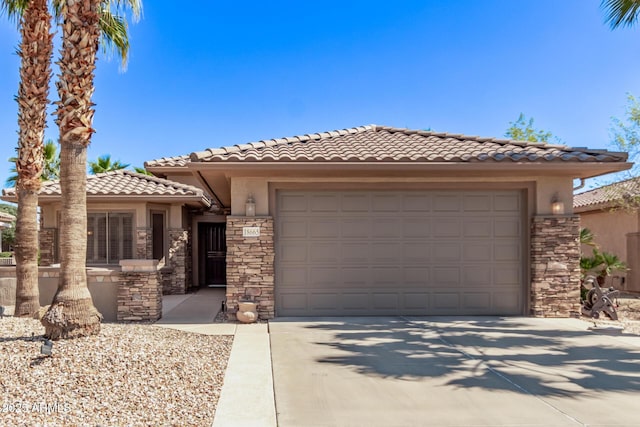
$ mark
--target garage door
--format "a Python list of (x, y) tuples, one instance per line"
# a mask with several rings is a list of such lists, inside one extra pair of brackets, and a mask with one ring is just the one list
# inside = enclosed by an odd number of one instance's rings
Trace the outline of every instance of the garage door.
[(353, 315), (510, 315), (523, 313), (523, 264), (522, 197), (519, 191), (462, 192), (448, 191), (369, 191), (365, 192), (345, 191), (332, 192), (278, 191), (277, 197), (276, 240), (276, 315), (281, 316)]

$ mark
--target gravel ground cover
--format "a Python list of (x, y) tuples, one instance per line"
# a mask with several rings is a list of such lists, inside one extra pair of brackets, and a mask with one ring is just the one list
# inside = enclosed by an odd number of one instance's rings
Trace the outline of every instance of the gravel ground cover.
[(40, 356), (41, 337), (44, 331), (38, 320), (6, 317), (0, 320), (0, 387), (1, 393), (0, 426), (210, 426), (213, 421), (233, 340), (233, 336), (208, 336), (161, 328), (148, 324), (103, 324), (99, 336), (54, 342), (52, 357)]

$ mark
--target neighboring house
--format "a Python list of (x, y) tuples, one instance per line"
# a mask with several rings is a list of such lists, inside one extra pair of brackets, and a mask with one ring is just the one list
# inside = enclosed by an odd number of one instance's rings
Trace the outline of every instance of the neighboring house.
[[(574, 211), (581, 216), (581, 226), (590, 229), (595, 237), (595, 241), (601, 250), (615, 254), (626, 263), (628, 268), (627, 272), (616, 272), (614, 280), (607, 284), (630, 291), (640, 292), (640, 211), (636, 208), (640, 191), (640, 178), (633, 178), (597, 188), (574, 195)], [(582, 248), (587, 254), (591, 254), (591, 248)]]
[[(572, 180), (628, 169), (626, 153), (395, 128), (373, 125), (204, 150), (181, 156), (148, 161), (144, 166), (160, 179), (124, 172), (94, 176), (88, 194), (89, 228), (89, 262), (106, 263), (130, 256), (161, 259), (174, 273), (165, 275), (165, 292), (183, 293), (202, 286), (226, 286), (228, 309), (232, 318), (239, 299), (251, 298), (258, 302), (260, 317), (324, 315), (506, 315), (573, 316), (578, 314), (579, 292), (579, 217), (572, 213)], [(58, 187), (44, 187), (41, 198), (44, 218), (43, 253), (52, 253), (48, 261), (54, 262), (60, 194)], [(14, 198), (8, 190), (3, 199)]]

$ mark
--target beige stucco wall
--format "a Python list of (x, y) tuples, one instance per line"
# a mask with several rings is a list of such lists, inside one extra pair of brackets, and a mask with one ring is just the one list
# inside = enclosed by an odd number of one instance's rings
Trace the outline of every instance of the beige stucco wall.
[[(153, 203), (147, 203), (143, 200), (139, 202), (132, 201), (128, 202), (113, 202), (107, 203), (103, 202), (99, 203), (88, 201), (87, 208), (87, 212), (103, 212), (105, 211), (130, 212), (134, 213), (136, 228), (142, 228), (150, 226), (150, 211), (166, 211), (168, 224), (169, 228), (181, 228), (183, 223), (183, 218), (182, 203), (171, 204)], [(53, 228), (57, 227), (57, 215), (61, 208), (60, 203), (43, 204), (41, 211), (44, 228)]]
[[(581, 227), (590, 229), (594, 235), (596, 244), (599, 246), (600, 250), (615, 254), (627, 263), (627, 248), (626, 233), (638, 232), (638, 214), (622, 210), (616, 211), (604, 210), (602, 211), (594, 211), (581, 213)], [(587, 247), (583, 247), (583, 252), (591, 253), (591, 249)]]
[(555, 195), (564, 205), (566, 215), (572, 214), (573, 186), (573, 180), (569, 177), (524, 177), (520, 176), (477, 178), (479, 177), (451, 178), (399, 178), (395, 177), (373, 178), (364, 178), (350, 177), (346, 178), (326, 177), (297, 177), (293, 178), (277, 176), (259, 178), (234, 176), (231, 179), (231, 215), (245, 215), (245, 202), (250, 194), (254, 197), (256, 204), (256, 215), (263, 215), (273, 214), (269, 196), (269, 184), (285, 184), (289, 186), (299, 184), (304, 185), (325, 183), (330, 184), (343, 183), (346, 187), (350, 184), (389, 185), (389, 184), (408, 185), (421, 184), (446, 185), (451, 188), (488, 185), (493, 187), (508, 184), (513, 184), (532, 188), (530, 212), (535, 215), (551, 215), (551, 202)]

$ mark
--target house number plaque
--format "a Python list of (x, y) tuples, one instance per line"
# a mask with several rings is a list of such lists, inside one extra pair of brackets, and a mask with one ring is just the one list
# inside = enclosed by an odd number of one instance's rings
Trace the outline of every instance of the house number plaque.
[(260, 235), (260, 227), (243, 227), (243, 237), (259, 237)]

